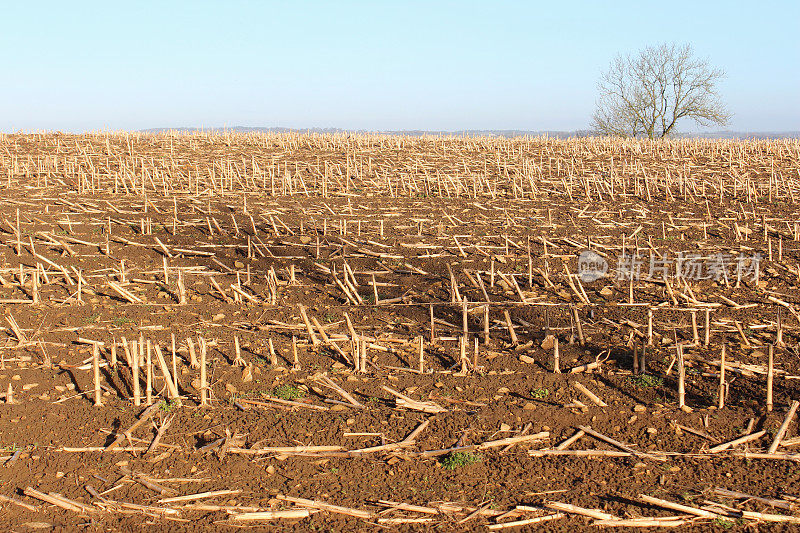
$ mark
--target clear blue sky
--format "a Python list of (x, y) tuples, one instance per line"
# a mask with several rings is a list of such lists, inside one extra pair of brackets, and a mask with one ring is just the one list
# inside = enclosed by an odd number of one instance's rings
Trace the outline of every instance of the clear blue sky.
[(539, 3), (523, 1), (461, 2), (412, 1), (178, 2), (64, 2), (3, 2), (0, 38), (0, 131), (55, 129), (72, 131), (192, 126), (239, 126), (336, 127), (358, 129), (494, 129), (571, 130), (587, 127), (593, 111), (598, 75), (615, 55), (665, 41), (692, 44), (698, 54), (728, 72), (721, 91), (734, 116), (729, 129), (756, 131), (800, 130), (800, 2), (677, 1), (653, 2), (550, 1)]

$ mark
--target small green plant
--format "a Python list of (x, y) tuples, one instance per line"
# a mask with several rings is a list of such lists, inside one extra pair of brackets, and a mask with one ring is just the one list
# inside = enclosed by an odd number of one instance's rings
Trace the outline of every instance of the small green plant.
[(481, 456), (470, 452), (453, 452), (443, 457), (440, 462), (443, 467), (448, 470), (454, 470), (454, 469), (470, 465), (481, 461)]
[(725, 519), (720, 517), (713, 520), (714, 524), (725, 529), (729, 529), (735, 525), (733, 521)]
[(663, 385), (663, 378), (659, 376), (655, 376), (650, 374), (640, 374), (642, 375), (635, 376), (630, 379), (634, 385), (643, 388), (649, 388), (658, 387)]
[(112, 324), (116, 327), (121, 327), (127, 324), (133, 323), (133, 320), (127, 317), (117, 317), (112, 320)]
[[(260, 355), (256, 355), (254, 358), (254, 362), (260, 365), (268, 365), (270, 362), (269, 358), (265, 356)], [(257, 383), (260, 380), (256, 380)]]
[(100, 316), (100, 314), (94, 314), (90, 316), (83, 319), (82, 324), (83, 326), (97, 322)]
[(546, 388), (537, 388), (532, 390), (531, 391), (531, 396), (535, 399), (542, 399), (546, 398), (549, 394), (549, 390)]
[(167, 412), (167, 413), (171, 411), (177, 406), (177, 402), (168, 400), (163, 400), (160, 402), (159, 409), (163, 412)]
[(294, 400), (305, 397), (305, 392), (301, 389), (297, 387), (290, 385), (283, 385), (273, 389), (273, 395), (278, 398), (286, 400)]
[(336, 320), (336, 316), (330, 313), (325, 313), (323, 316), (323, 320), (327, 323), (331, 323), (335, 321)]
[(19, 451), (31, 451), (37, 449), (39, 445), (38, 443), (29, 444), (25, 445), (19, 445), (15, 443), (7, 446), (0, 445), (0, 453), (9, 453), (13, 454)]

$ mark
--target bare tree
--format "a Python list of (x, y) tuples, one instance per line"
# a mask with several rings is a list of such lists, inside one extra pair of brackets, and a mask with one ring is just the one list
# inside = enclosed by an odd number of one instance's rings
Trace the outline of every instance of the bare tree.
[(730, 117), (718, 94), (717, 84), (725, 75), (722, 70), (711, 66), (706, 60), (695, 58), (690, 45), (663, 44), (656, 47), (647, 47), (635, 55), (617, 56), (598, 82), (599, 95), (592, 125), (593, 129), (600, 134), (638, 137), (661, 138), (668, 136), (682, 119), (688, 119), (700, 126), (726, 125)]

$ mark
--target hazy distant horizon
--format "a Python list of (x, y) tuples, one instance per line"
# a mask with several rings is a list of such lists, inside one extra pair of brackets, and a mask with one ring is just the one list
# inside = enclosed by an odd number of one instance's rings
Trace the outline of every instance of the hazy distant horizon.
[[(337, 133), (363, 133), (401, 135), (493, 135), (507, 137), (526, 136), (549, 136), (562, 138), (573, 137), (580, 137), (592, 135), (591, 130), (540, 130), (494, 129), (443, 130), (410, 129), (406, 130), (382, 130), (348, 129), (332, 127), (314, 127), (246, 126), (222, 126), (218, 127), (172, 127), (148, 128), (136, 131), (142, 133), (153, 133), (173, 131), (186, 132), (198, 132), (202, 131), (213, 132), (231, 131), (242, 132), (284, 132)], [(719, 130), (715, 131), (678, 131), (672, 137), (723, 139), (746, 139), (750, 138), (763, 139), (800, 139), (800, 131), (744, 131)]]
[[(78, 131), (38, 129), (10, 131), (1, 133), (15, 135), (59, 133), (74, 135), (82, 135), (111, 132), (152, 133), (178, 132), (183, 133), (210, 132), (218, 133), (227, 132), (250, 132), (340, 134), (353, 133), (416, 136), (432, 135), (453, 136), (493, 136), (509, 138), (526, 136), (535, 137), (546, 136), (560, 138), (588, 137), (597, 134), (588, 129), (568, 130), (540, 130), (494, 129), (440, 130), (410, 129), (394, 130), (349, 129), (333, 127), (236, 126), (179, 126), (175, 127), (154, 127), (135, 130), (115, 129), (90, 129)], [(778, 131), (747, 131), (718, 130), (714, 131), (674, 131), (669, 138), (739, 139), (800, 139), (800, 130)]]

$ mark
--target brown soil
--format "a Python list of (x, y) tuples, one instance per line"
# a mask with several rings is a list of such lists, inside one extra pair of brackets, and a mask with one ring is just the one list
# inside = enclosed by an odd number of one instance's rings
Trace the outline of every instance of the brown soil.
[[(766, 452), (792, 400), (800, 397), (799, 327), (791, 310), (800, 306), (796, 205), (777, 184), (773, 201), (741, 191), (721, 201), (710, 190), (714, 173), (727, 164), (709, 143), (687, 151), (695, 176), (709, 176), (708, 202), (694, 189), (670, 181), (669, 197), (652, 183), (652, 197), (623, 191), (566, 195), (552, 150), (568, 150), (575, 167), (603, 168), (616, 153), (602, 149), (577, 157), (574, 146), (519, 141), (514, 150), (552, 172), (524, 199), (507, 180), (497, 194), (482, 188), (473, 198), (407, 189), (400, 177), (414, 160), (455, 177), (454, 160), (484, 158), (501, 180), (519, 154), (458, 140), (448, 152), (416, 140), (401, 148), (327, 145), (289, 138), (136, 137), (131, 150), (154, 170), (171, 156), (192, 173), (217, 161), (245, 161), (252, 173), (251, 158), (316, 165), (384, 165), (394, 180), (393, 198), (361, 176), (328, 198), (305, 172), (308, 194), (273, 195), (268, 179), (224, 191), (189, 184), (193, 192), (163, 193), (156, 176), (146, 197), (124, 191), (109, 160), (130, 155), (125, 137), (5, 136), (0, 199), (0, 301), (26, 337), (22, 343), (4, 318), (0, 335), (0, 392), (12, 385), (14, 404), (0, 403), (0, 493), (36, 507), (35, 511), (1, 500), (0, 529), (201, 531), (233, 529), (354, 531), (377, 529), (380, 518), (433, 518), (430, 523), (379, 526), (399, 530), (472, 531), (497, 521), (492, 512), (554, 500), (629, 518), (680, 514), (638, 502), (642, 493), (699, 508), (708, 500), (745, 510), (792, 515), (761, 501), (722, 498), (715, 487), (773, 499), (800, 493), (797, 446), (778, 448), (784, 458), (742, 458), (741, 451)], [(573, 272), (588, 241), (615, 265), (625, 235), (627, 249), (638, 248), (648, 264), (651, 247), (674, 257), (678, 252), (763, 254), (759, 280), (672, 282), (679, 306), (674, 306), (662, 281), (637, 280), (630, 306), (628, 282), (608, 277), (583, 285), (591, 304), (582, 303), (569, 287), (562, 262)], [(165, 419), (176, 417), (152, 452), (70, 452), (63, 447), (108, 447), (117, 431), (130, 427), (146, 408), (132, 406), (132, 375), (119, 344), (119, 365), (102, 367), (103, 407), (93, 406), (92, 349), (78, 338), (103, 341), (102, 361), (110, 357), (109, 345), (144, 338), (161, 347), (171, 364), (171, 334), (178, 340), (178, 370), (183, 406), (164, 403), (149, 422), (133, 433), (133, 445), (147, 447)], [(322, 511), (302, 519), (234, 524), (226, 510), (191, 509), (157, 503), (164, 496), (133, 480), (131, 472), (145, 475), (180, 495), (234, 488), (238, 494), (196, 501), (208, 505), (273, 509), (296, 508), (276, 495), (306, 498), (375, 513), (368, 520)], [(669, 453), (665, 462), (635, 455), (624, 457), (530, 456), (529, 450), (550, 449), (574, 433), (584, 425), (644, 453)], [(348, 335), (345, 311), (358, 334), (372, 338), (366, 372), (358, 372), (330, 345), (313, 346), (299, 310), (301, 305), (333, 335)], [(423, 421), (430, 421), (412, 446), (355, 457), (341, 453), (248, 455), (225, 450), (291, 446), (340, 446), (347, 451), (401, 441)], [(208, 340), (211, 407), (199, 407), (196, 370), (189, 367), (186, 338)], [(449, 264), (469, 305), (468, 372), (461, 373), (462, 305), (451, 303)], [(616, 161), (640, 161), (651, 171), (680, 163), (648, 145), (639, 157), (620, 145)], [(100, 507), (88, 514), (58, 508), (22, 494), (27, 487)], [(767, 353), (776, 340), (779, 309), (784, 345), (775, 348), (774, 411), (764, 412)], [(397, 509), (381, 515), (378, 499), (432, 507), (448, 501), (466, 510), (430, 515)], [(654, 311), (655, 345), (647, 348), (647, 374), (633, 375), (633, 353), (647, 343), (647, 308), (662, 305)], [(528, 424), (530, 433), (549, 432), (548, 439), (475, 451), (468, 446), (517, 435)], [(92, 496), (87, 485), (114, 501), (177, 509), (175, 516), (130, 509), (101, 511), (103, 500)], [(402, 408), (382, 385), (447, 409), (434, 415)], [(521, 529), (563, 531), (592, 528), (590, 518), (573, 515)], [(676, 342), (686, 345), (686, 411), (677, 408)], [(363, 305), (350, 304), (327, 270), (344, 279), (345, 264), (354, 271)], [(797, 146), (769, 153), (779, 175), (798, 174)], [(716, 410), (720, 349), (727, 347), (729, 389), (725, 408)], [(693, 520), (691, 530), (748, 529), (752, 519)], [(763, 428), (765, 437), (710, 457), (709, 447)], [(364, 405), (363, 409), (325, 401), (345, 399), (319, 382), (324, 373)], [(284, 384), (303, 394), (295, 400), (324, 410), (268, 402)], [(480, 460), (448, 470), (445, 450), (462, 447)], [(771, 171), (753, 154), (751, 178), (764, 196)], [(481, 275), (490, 301), (490, 343), (483, 344), (483, 293), (475, 277)], [(66, 163), (95, 160), (91, 188), (77, 182), (78, 171)], [(43, 258), (86, 280), (80, 304), (62, 272)], [(587, 435), (570, 446), (573, 450), (618, 450)], [(562, 375), (553, 373), (553, 349), (541, 345), (550, 334), (559, 337)], [(41, 264), (39, 305), (7, 302), (33, 299), (36, 264)], [(599, 408), (572, 385), (577, 380), (608, 404)], [(418, 336), (425, 337), (425, 373), (416, 373)], [(156, 363), (154, 385), (157, 403), (166, 397), (165, 382)], [(130, 303), (108, 285), (116, 280), (143, 302)], [(41, 170), (42, 158), (61, 156), (62, 171)], [(704, 346), (705, 306), (712, 303), (710, 345)], [(268, 272), (277, 274), (277, 304), (269, 304)], [(176, 270), (183, 268), (187, 302), (180, 306)], [(578, 309), (586, 345), (579, 344), (571, 308)], [(569, 373), (569, 369), (604, 360), (597, 372)], [(500, 277), (514, 273), (526, 302)], [(509, 311), (519, 343), (513, 345), (502, 311)], [(248, 368), (233, 365), (237, 336)], [(694, 346), (690, 310), (696, 308), (700, 343)], [(236, 284), (258, 301), (234, 301)], [(429, 311), (432, 304), (437, 322), (432, 346)], [(278, 365), (270, 364), (269, 339), (279, 355)], [(480, 339), (476, 370), (472, 368), (474, 338)], [(336, 341), (348, 358), (353, 356), (349, 341)], [(374, 275), (379, 300), (392, 303), (375, 305), (371, 283)], [(524, 510), (500, 521), (537, 516)], [(297, 343), (299, 367), (293, 367), (292, 338)], [(528, 284), (528, 245), (534, 275)], [(211, 276), (225, 291), (225, 299), (210, 283)], [(796, 526), (765, 524), (776, 532)], [(785, 438), (799, 434), (795, 420)], [(734, 226), (748, 230), (739, 240)]]

